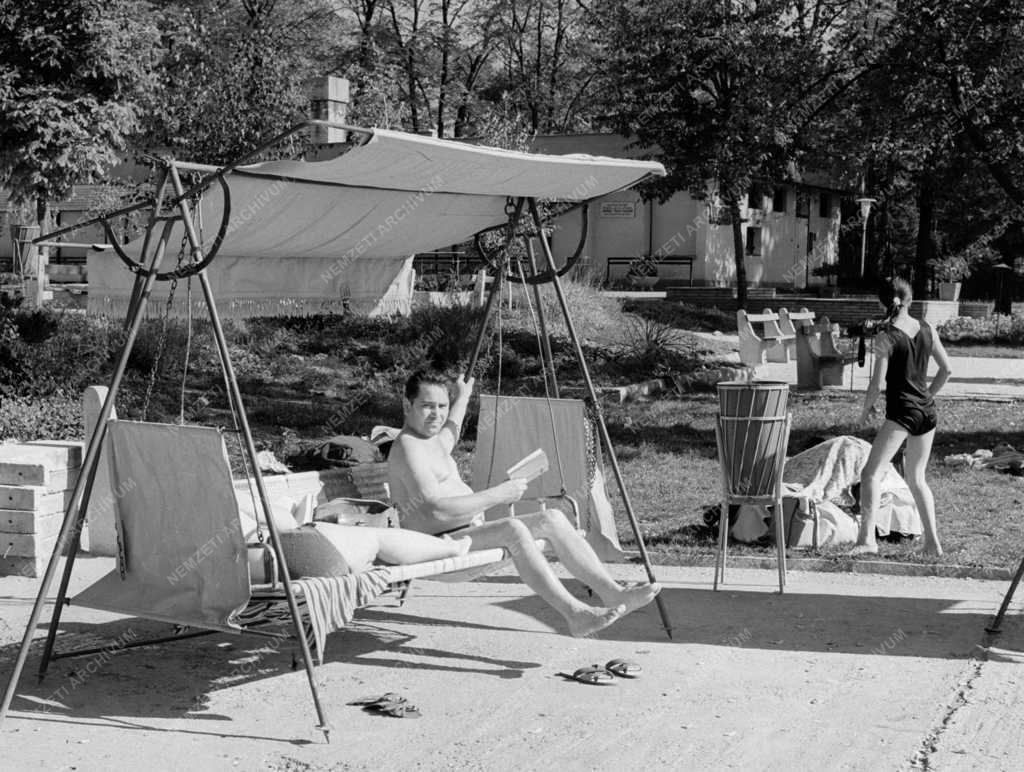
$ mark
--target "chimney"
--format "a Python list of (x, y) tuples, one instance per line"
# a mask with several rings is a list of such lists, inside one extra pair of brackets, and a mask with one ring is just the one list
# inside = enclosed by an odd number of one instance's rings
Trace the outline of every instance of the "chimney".
[[(314, 80), (311, 86), (311, 118), (339, 123), (346, 123), (349, 98), (349, 79), (333, 76), (323, 76)], [(343, 129), (318, 126), (313, 128), (312, 141), (316, 144), (341, 143), (347, 140), (347, 132)]]

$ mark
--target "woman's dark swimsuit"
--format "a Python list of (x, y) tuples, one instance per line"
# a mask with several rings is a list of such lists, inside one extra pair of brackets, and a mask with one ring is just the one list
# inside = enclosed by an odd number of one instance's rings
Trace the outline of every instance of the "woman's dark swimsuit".
[(934, 399), (928, 388), (926, 380), (928, 363), (933, 347), (932, 329), (922, 320), (918, 333), (912, 338), (903, 331), (891, 325), (885, 333), (890, 339), (891, 348), (886, 376), (886, 418), (906, 429), (913, 436), (924, 435), (936, 428), (937, 416)]

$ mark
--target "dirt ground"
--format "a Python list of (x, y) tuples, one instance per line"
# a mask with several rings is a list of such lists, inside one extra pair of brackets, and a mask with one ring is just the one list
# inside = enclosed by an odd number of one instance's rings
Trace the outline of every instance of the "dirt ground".
[[(657, 568), (675, 637), (667, 639), (654, 607), (636, 613), (594, 639), (575, 640), (557, 632), (556, 615), (509, 574), (461, 585), (419, 581), (404, 606), (364, 609), (351, 629), (331, 637), (316, 679), (332, 728), (330, 745), (322, 741), (304, 672), (291, 669), (294, 647), (255, 638), (221, 635), (55, 663), (41, 685), (35, 676), (39, 645), (34, 646), (8, 719), (0, 730), (0, 768), (14, 770), (208, 769), (327, 770), (681, 769), (1018, 770), (1024, 767), (1024, 628), (1015, 602), (998, 638), (983, 632), (1006, 589), (1006, 582), (792, 572), (786, 596), (776, 594), (774, 571), (734, 570), (724, 591), (712, 592), (710, 568)], [(69, 607), (58, 646), (102, 645), (167, 632), (166, 625)], [(7, 680), (37, 586), (36, 580), (0, 578), (0, 684)], [(624, 656), (644, 665), (643, 675), (602, 687), (565, 681), (555, 673)], [(346, 701), (391, 690), (420, 706), (421, 719), (398, 719), (369, 715)], [(109, 570), (111, 560), (96, 558), (77, 562), (73, 592)], [(636, 566), (618, 566), (622, 579), (641, 579)]]

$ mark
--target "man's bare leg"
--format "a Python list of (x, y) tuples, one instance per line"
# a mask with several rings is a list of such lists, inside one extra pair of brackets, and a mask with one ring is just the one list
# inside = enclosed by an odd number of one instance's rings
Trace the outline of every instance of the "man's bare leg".
[(605, 606), (612, 607), (624, 605), (629, 613), (650, 603), (661, 590), (660, 584), (650, 584), (637, 587), (625, 588), (615, 581), (584, 537), (575, 529), (562, 512), (556, 509), (550, 509), (516, 518), (525, 523), (535, 537), (547, 539), (552, 545), (559, 559), (572, 575), (595, 591)]
[(934, 498), (925, 477), (925, 468), (929, 458), (935, 433), (934, 429), (924, 435), (908, 438), (905, 465), (906, 480), (910, 488), (922, 520), (924, 540), (924, 553), (940, 557), (943, 553), (938, 537)]
[(875, 516), (880, 503), (880, 485), (883, 467), (890, 462), (901, 444), (909, 433), (893, 421), (886, 420), (879, 429), (870, 451), (869, 457), (861, 473), (860, 505), (861, 519), (858, 539), (856, 544), (850, 552), (851, 555), (868, 554), (877, 554), (878, 550), (875, 528)]
[(484, 524), (464, 531), (472, 540), (473, 548), (478, 550), (499, 547), (507, 549), (523, 582), (564, 617), (573, 636), (580, 637), (595, 633), (613, 623), (627, 612), (625, 606), (620, 604), (608, 608), (590, 606), (572, 596), (556, 576), (535, 542), (529, 528), (518, 518), (510, 518)]

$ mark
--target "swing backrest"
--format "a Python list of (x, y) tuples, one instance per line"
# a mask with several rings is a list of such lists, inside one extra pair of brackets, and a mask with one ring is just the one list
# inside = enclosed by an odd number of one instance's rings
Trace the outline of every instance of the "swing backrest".
[[(596, 460), (594, 439), (584, 401), (572, 399), (553, 399), (513, 396), (481, 395), (477, 438), (472, 465), (473, 490), (481, 490), (498, 484), (508, 479), (507, 470), (530, 453), (540, 448), (546, 453), (549, 463), (548, 471), (530, 483), (525, 498), (540, 498), (560, 495), (563, 488), (581, 506), (581, 517), (586, 517)], [(508, 516), (507, 507), (497, 507), (487, 512), (488, 520)]]
[(74, 604), (197, 627), (238, 630), (233, 618), (249, 602), (250, 592), (246, 551), (230, 469), (222, 435), (214, 428), (112, 420), (107, 423), (106, 441), (119, 551), (119, 568), (75, 598)]

